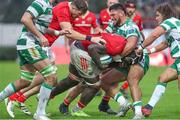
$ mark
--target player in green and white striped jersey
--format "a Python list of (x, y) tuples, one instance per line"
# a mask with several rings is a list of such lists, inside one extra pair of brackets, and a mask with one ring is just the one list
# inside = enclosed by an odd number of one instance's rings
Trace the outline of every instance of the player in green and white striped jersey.
[(18, 91), (30, 85), (32, 81), (35, 76), (36, 71), (37, 71), (42, 75), (44, 79), (44, 83), (42, 85), (40, 89), (40, 96), (39, 103), (37, 109), (36, 114), (33, 119), (40, 119), (47, 120), (49, 119), (46, 115), (45, 111), (46, 105), (50, 95), (52, 88), (56, 83), (56, 70), (54, 66), (52, 65), (45, 52), (42, 48), (48, 46), (48, 40), (44, 37), (43, 33), (47, 32), (54, 35), (66, 34), (67, 32), (66, 30), (60, 31), (53, 30), (51, 29), (47, 29), (52, 17), (52, 3), (56, 0), (35, 0), (27, 9), (23, 16), (22, 15), (21, 21), (24, 25), (22, 32), (17, 42), (17, 50), (20, 61), (21, 74), (20, 79), (15, 81), (14, 83), (10, 83), (0, 94), (0, 101), (4, 100), (5, 98)]
[(166, 40), (162, 42), (158, 45), (148, 50), (150, 54), (151, 53), (152, 53), (160, 51), (168, 47), (170, 48), (171, 56), (171, 57), (175, 59), (175, 62), (160, 75), (158, 82), (148, 104), (142, 109), (145, 116), (149, 116), (151, 114), (152, 110), (161, 97), (165, 92), (166, 86), (168, 82), (175, 80), (178, 78), (179, 82), (179, 89), (180, 87), (180, 20), (176, 18), (176, 15), (172, 7), (167, 3), (163, 3), (158, 6), (156, 10), (156, 19), (159, 25), (159, 26), (154, 29), (153, 31), (138, 49), (137, 52), (139, 54), (141, 53), (142, 49), (147, 47), (148, 46), (159, 37), (162, 35), (165, 35)]
[[(144, 53), (142, 56), (143, 58), (139, 60), (135, 63), (133, 64), (129, 64), (128, 67), (118, 67), (115, 69), (113, 69), (104, 75), (102, 77), (102, 82), (107, 81), (117, 83), (124, 80), (127, 79), (132, 95), (133, 101), (133, 105), (135, 109), (135, 114), (133, 118), (134, 119), (139, 119), (144, 117), (142, 114), (141, 109), (142, 105), (141, 98), (141, 91), (139, 85), (140, 80), (142, 79), (148, 69), (149, 65), (149, 58), (148, 54)], [(113, 33), (115, 33), (123, 36), (127, 39), (127, 43), (121, 55), (121, 57), (117, 57), (115, 58), (119, 59), (126, 56), (131, 54), (135, 55), (134, 51), (136, 47), (140, 46), (143, 40), (141, 34), (137, 25), (131, 20), (127, 17), (126, 12), (124, 6), (118, 3), (111, 6), (109, 10), (110, 10), (110, 14), (112, 22), (106, 29), (106, 32)], [(113, 91), (113, 93), (110, 89), (109, 91), (105, 91), (111, 95), (117, 102), (122, 103), (124, 103), (123, 105), (121, 104), (120, 112), (116, 115), (119, 116), (125, 116), (126, 112), (129, 110), (130, 104), (126, 101), (128, 100), (125, 101), (122, 95), (123, 94), (118, 92), (120, 91)]]

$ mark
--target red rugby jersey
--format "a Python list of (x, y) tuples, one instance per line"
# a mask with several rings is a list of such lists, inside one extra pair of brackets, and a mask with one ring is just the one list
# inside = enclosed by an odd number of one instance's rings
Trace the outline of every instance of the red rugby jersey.
[(141, 31), (143, 30), (142, 19), (141, 15), (137, 13), (136, 13), (132, 20), (136, 23), (139, 28), (140, 32)]
[(96, 18), (95, 14), (89, 11), (85, 14), (86, 15), (76, 18), (73, 22), (73, 29), (83, 34), (87, 35), (91, 34), (91, 28), (96, 28), (97, 27)]
[[(123, 50), (125, 46), (127, 41), (126, 40), (125, 38), (121, 36), (116, 34), (107, 33), (103, 33), (101, 34), (102, 38), (106, 41), (105, 47), (106, 46), (107, 55), (108, 54), (114, 56), (122, 53)], [(89, 45), (94, 43), (91, 42), (86, 40), (83, 41), (81, 41), (83, 46), (85, 49), (86, 50), (87, 50)]]
[[(61, 30), (60, 23), (61, 22), (68, 22), (72, 23), (73, 22), (73, 18), (71, 17), (69, 5), (68, 6), (69, 2), (60, 2), (59, 4), (54, 7), (52, 12), (53, 16), (53, 17), (49, 26), (49, 28), (51, 28), (57, 30)], [(45, 36), (48, 40), (50, 45), (52, 45), (54, 42), (59, 36), (57, 36), (46, 33)]]
[(100, 12), (99, 17), (99, 21), (101, 26), (102, 24), (103, 30), (107, 27), (109, 22), (111, 18), (108, 12), (108, 9), (104, 9)]

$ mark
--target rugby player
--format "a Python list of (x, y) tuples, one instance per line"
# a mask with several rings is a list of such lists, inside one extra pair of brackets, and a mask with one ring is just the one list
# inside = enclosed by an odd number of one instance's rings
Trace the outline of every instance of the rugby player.
[[(157, 52), (169, 47), (170, 49), (170, 51), (171, 57), (175, 59), (175, 62), (162, 73), (159, 77), (157, 84), (151, 97), (147, 105), (146, 104), (142, 110), (144, 115), (147, 117), (151, 115), (153, 109), (162, 96), (165, 92), (167, 84), (167, 83), (175, 80), (178, 79), (179, 83), (180, 83), (180, 69), (179, 65), (180, 61), (180, 46), (179, 42), (180, 38), (180, 21), (176, 15), (175, 11), (174, 11), (172, 6), (168, 3), (163, 3), (159, 5), (158, 5), (156, 9), (156, 15), (155, 17), (159, 25), (154, 29), (150, 35), (149, 35), (138, 49), (137, 52), (138, 54), (141, 53), (142, 49), (147, 47), (150, 45), (158, 38), (162, 35), (165, 35), (166, 40), (162, 42), (158, 45), (150, 49), (149, 48), (149, 53), (152, 53)], [(180, 89), (180, 84), (179, 85), (178, 83), (179, 87)]]

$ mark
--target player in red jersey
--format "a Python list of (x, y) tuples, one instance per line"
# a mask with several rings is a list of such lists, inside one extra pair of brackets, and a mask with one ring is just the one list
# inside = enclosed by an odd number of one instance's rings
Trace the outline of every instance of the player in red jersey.
[(109, 14), (109, 10), (108, 10), (111, 5), (115, 3), (118, 3), (120, 1), (116, 0), (107, 0), (107, 8), (102, 10), (101, 11), (99, 15), (99, 22), (101, 26), (101, 27), (103, 30), (107, 27), (109, 23), (111, 18)]
[[(58, 30), (67, 29), (72, 32), (70, 33), (72, 34), (66, 34), (66, 37), (71, 38), (77, 40), (89, 40), (96, 43), (99, 43), (100, 41), (105, 42), (104, 40), (98, 37), (90, 37), (80, 33), (74, 30), (73, 31), (73, 26), (72, 26), (74, 19), (86, 13), (87, 9), (87, 5), (85, 1), (86, 0), (75, 0), (72, 2), (62, 2), (57, 5), (53, 8), (53, 13), (52, 11), (53, 16), (52, 20), (49, 26), (49, 29), (54, 29), (58, 31)], [(45, 34), (45, 36), (48, 40), (50, 46), (51, 45), (56, 41), (59, 36), (55, 36), (50, 34)]]
[[(93, 34), (100, 33), (102, 31), (97, 24), (96, 19), (96, 15), (92, 12), (88, 10), (86, 10), (88, 11), (79, 17), (73, 20), (72, 27), (73, 25), (73, 29), (82, 34), (89, 35), (95, 33)], [(66, 52), (69, 53), (69, 49), (71, 44), (72, 44), (73, 40), (68, 40), (65, 36), (64, 40), (65, 38), (65, 42)], [(87, 4), (88, 6), (88, 1), (86, 0)]]

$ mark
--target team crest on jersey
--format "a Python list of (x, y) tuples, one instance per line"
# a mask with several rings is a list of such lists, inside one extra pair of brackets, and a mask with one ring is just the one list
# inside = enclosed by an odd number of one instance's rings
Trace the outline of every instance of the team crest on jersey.
[(89, 17), (88, 16), (87, 21), (91, 22), (93, 20), (91, 19), (93, 18)]

